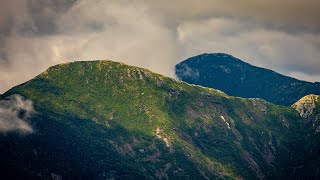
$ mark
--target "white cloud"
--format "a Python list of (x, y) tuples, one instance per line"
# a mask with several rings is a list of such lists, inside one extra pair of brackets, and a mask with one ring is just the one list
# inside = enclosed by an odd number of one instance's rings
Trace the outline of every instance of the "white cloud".
[(5, 133), (15, 131), (21, 133), (32, 133), (33, 131), (32, 127), (29, 125), (27, 121), (34, 112), (33, 105), (32, 101), (25, 99), (19, 95), (11, 95), (4, 100), (0, 100), (0, 131), (1, 133)]

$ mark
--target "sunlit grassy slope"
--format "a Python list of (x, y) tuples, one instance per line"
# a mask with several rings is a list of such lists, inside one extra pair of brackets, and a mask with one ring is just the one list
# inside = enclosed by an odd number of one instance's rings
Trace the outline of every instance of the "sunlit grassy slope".
[(274, 105), (259, 99), (247, 99), (231, 97), (217, 90), (192, 85), (153, 73), (148, 70), (110, 61), (89, 61), (56, 65), (29, 81), (12, 89), (4, 94), (2, 98), (15, 94), (19, 94), (33, 101), (37, 113), (29, 120), (35, 132), (25, 135), (10, 133), (0, 135), (1, 159), (0, 165), (2, 173), (16, 177), (20, 176), (44, 179), (51, 178), (87, 178), (104, 179), (108, 178), (161, 179), (171, 178), (186, 179), (205, 179), (222, 178), (229, 179), (244, 178), (248, 179), (296, 177), (303, 176), (295, 171), (301, 164), (307, 150), (303, 146), (306, 140), (307, 125), (293, 108)]

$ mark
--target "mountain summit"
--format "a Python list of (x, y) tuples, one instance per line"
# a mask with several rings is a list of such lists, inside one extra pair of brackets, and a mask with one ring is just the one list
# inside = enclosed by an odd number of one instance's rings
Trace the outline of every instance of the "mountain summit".
[(179, 79), (192, 84), (196, 84), (207, 87), (215, 88), (223, 91), (230, 95), (249, 98), (261, 98), (273, 103), (280, 105), (290, 106), (304, 96), (311, 94), (320, 94), (320, 82), (314, 83), (303, 81), (288, 77), (267, 69), (254, 66), (244, 62), (239, 59), (227, 54), (221, 53), (214, 53), (212, 54), (203, 54), (189, 58), (186, 60), (176, 65), (176, 74)]
[(309, 161), (310, 156), (319, 151), (314, 145), (305, 150), (306, 141), (318, 143), (309, 136), (309, 123), (290, 107), (277, 106), (260, 99), (246, 99), (229, 96), (217, 90), (189, 84), (154, 73), (148, 70), (110, 61), (89, 61), (63, 64), (54, 66), (27, 82), (11, 89), (0, 97), (0, 174), (11, 179), (139, 179), (219, 179), (238, 178), (253, 179), (319, 177), (318, 169), (320, 165)]

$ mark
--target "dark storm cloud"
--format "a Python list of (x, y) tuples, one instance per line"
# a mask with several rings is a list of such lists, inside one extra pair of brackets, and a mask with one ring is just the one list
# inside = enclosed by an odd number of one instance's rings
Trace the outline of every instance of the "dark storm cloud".
[(255, 1), (251, 0), (236, 1), (210, 0), (164, 0), (160, 1), (138, 0), (50, 0), (46, 1), (34, 0), (0, 0), (0, 74), (0, 93), (31, 78), (53, 64), (76, 60), (105, 59), (110, 59), (148, 68), (162, 74), (173, 76), (173, 66), (184, 58), (204, 52), (227, 52), (256, 65), (267, 67), (298, 78), (313, 81), (320, 81), (320, 72), (319, 52), (320, 40), (319, 34), (320, 26), (320, 13), (319, 9), (320, 1), (314, 0), (286, 0), (282, 1), (268, 0)]
[(276, 0), (258, 0), (260, 1), (252, 0), (211, 0), (194, 0), (174, 1), (170, 0), (154, 1), (144, 0), (145, 2), (150, 4), (158, 9), (165, 11), (168, 16), (173, 16), (173, 19), (180, 19), (184, 20), (189, 19), (195, 19), (195, 20), (214, 16), (219, 17), (247, 18), (262, 21), (271, 25), (279, 27), (291, 26), (303, 30), (310, 29), (316, 29), (320, 30), (320, 23), (319, 25), (320, 13), (319, 9), (320, 5), (320, 1), (316, 0), (284, 0), (280, 1)]
[(55, 19), (60, 15), (66, 12), (76, 1), (77, 0), (63, 0), (47, 1), (32, 0), (29, 4), (29, 8), (36, 27), (37, 27), (37, 34), (51, 34), (56, 33)]
[(54, 33), (56, 28), (54, 24), (55, 18), (61, 14), (67, 11), (77, 0), (58, 0), (50, 1), (28, 0), (0, 0), (0, 32), (7, 35), (16, 31), (19, 33), (24, 33), (28, 34), (32, 33), (36, 33), (37, 35)]

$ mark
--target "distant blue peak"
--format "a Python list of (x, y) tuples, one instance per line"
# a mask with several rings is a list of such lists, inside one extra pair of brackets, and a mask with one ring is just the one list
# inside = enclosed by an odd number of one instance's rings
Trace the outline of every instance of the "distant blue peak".
[(211, 58), (209, 57), (225, 58), (228, 60), (236, 61), (246, 63), (240, 59), (233, 56), (229, 54), (225, 53), (224, 53), (218, 52), (220, 53), (204, 53), (190, 58), (197, 58), (197, 60), (200, 60), (206, 58), (204, 57), (208, 57)]
[(203, 53), (209, 55), (222, 56), (232, 56), (229, 54), (220, 52), (218, 53)]
[(206, 57), (207, 56), (223, 57), (235, 58), (235, 57), (229, 54), (225, 53), (204, 53), (199, 55), (197, 55), (201, 57), (202, 56)]

